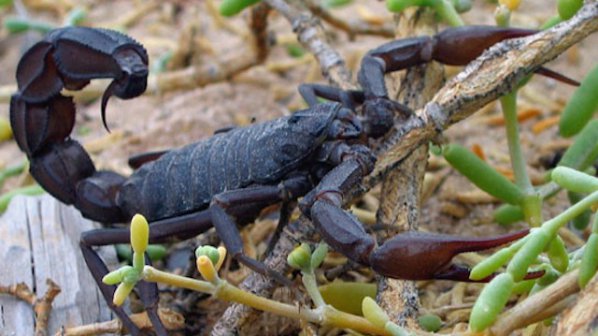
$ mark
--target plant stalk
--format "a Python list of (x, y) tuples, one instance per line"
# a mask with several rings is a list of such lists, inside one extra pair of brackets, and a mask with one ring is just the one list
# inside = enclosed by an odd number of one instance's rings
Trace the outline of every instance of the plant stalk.
[(160, 283), (210, 294), (219, 299), (242, 304), (253, 308), (283, 316), (306, 321), (323, 325), (331, 325), (341, 328), (348, 328), (362, 333), (382, 335), (390, 335), (390, 333), (382, 328), (375, 326), (364, 318), (339, 311), (328, 305), (324, 305), (315, 309), (311, 309), (282, 303), (265, 298), (249, 293), (229, 284), (223, 279), (217, 287), (208, 282), (184, 277), (172, 274), (158, 270), (150, 266), (145, 266), (143, 273), (143, 278), (147, 281)]

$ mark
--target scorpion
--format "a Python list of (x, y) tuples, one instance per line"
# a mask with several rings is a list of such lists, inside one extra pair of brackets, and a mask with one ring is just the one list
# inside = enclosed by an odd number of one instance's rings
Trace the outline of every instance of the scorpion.
[[(62, 96), (61, 89), (80, 90), (95, 78), (112, 78), (101, 99), (101, 117), (106, 128), (105, 110), (110, 96), (128, 99), (141, 95), (146, 89), (148, 73), (148, 55), (143, 46), (128, 36), (111, 30), (81, 27), (68, 27), (54, 30), (23, 54), (16, 71), (18, 90), (11, 98), (10, 119), (17, 144), (30, 160), (30, 173), (42, 187), (61, 202), (74, 205), (86, 218), (103, 223), (125, 223), (136, 213), (142, 213), (151, 223), (150, 242), (155, 243), (171, 238), (188, 239), (213, 227), (233, 258), (257, 272), (270, 275), (283, 284), (290, 283), (287, 278), (244, 254), (238, 226), (253, 221), (265, 207), (281, 202), (283, 209), (302, 197), (298, 208), (314, 223), (326, 243), (352, 260), (386, 276), (410, 280), (441, 279), (468, 281), (469, 269), (450, 263), (453, 257), (462, 252), (483, 250), (507, 243), (528, 234), (526, 230), (490, 238), (473, 238), (416, 232), (401, 233), (380, 246), (366, 232), (359, 221), (342, 207), (343, 195), (373, 169), (376, 159), (366, 141), (383, 136), (393, 125), (396, 112), (406, 118), (411, 113), (408, 108), (387, 98), (383, 74), (434, 59), (447, 63), (465, 63), (499, 40), (534, 33), (511, 28), (499, 30), (489, 27), (450, 29), (433, 38), (424, 37), (401, 40), (378, 48), (365, 57), (358, 77), (364, 91), (344, 91), (320, 85), (304, 85), (299, 90), (310, 106), (288, 116), (248, 126), (217, 132), (210, 138), (176, 149), (140, 156), (130, 162), (137, 169), (127, 178), (111, 171), (97, 170), (84, 148), (69, 136), (75, 124), (75, 107), (72, 97)], [(111, 304), (115, 288), (100, 281), (109, 270), (92, 247), (129, 242), (129, 228), (102, 228), (83, 233), (80, 242), (83, 257), (104, 298), (129, 332), (135, 335), (142, 333), (123, 309)], [(140, 282), (137, 290), (158, 335), (165, 335), (166, 331), (157, 314), (158, 290), (155, 284)], [(361, 116), (354, 112), (355, 104), (363, 105)], [(333, 102), (317, 103), (316, 96), (327, 98)], [(478, 44), (474, 52), (462, 46)]]

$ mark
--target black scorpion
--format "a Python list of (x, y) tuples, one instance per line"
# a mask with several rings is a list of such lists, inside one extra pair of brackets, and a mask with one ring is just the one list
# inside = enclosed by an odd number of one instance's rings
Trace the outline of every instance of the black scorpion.
[[(375, 67), (379, 70), (362, 71), (360, 78), (364, 91), (345, 92), (321, 86), (304, 86), (302, 90), (311, 107), (288, 116), (243, 128), (235, 128), (183, 148), (141, 157), (135, 161), (141, 166), (128, 179), (111, 171), (98, 171), (82, 146), (70, 136), (75, 120), (75, 108), (72, 98), (61, 95), (61, 89), (79, 90), (96, 78), (113, 78), (102, 98), (102, 119), (105, 125), (105, 109), (109, 97), (113, 95), (125, 99), (136, 97), (145, 91), (148, 73), (148, 57), (144, 48), (128, 36), (109, 30), (77, 27), (53, 30), (24, 54), (17, 69), (18, 92), (11, 99), (10, 118), (16, 141), (29, 158), (31, 174), (42, 187), (62, 202), (76, 206), (85, 217), (105, 223), (126, 222), (136, 213), (142, 213), (151, 223), (150, 242), (158, 242), (170, 237), (185, 239), (196, 235), (213, 226), (233, 257), (258, 272), (271, 275), (284, 284), (289, 282), (284, 276), (268, 270), (262, 263), (244, 256), (237, 224), (252, 222), (264, 207), (276, 203), (288, 204), (301, 196), (300, 209), (317, 227), (328, 244), (351, 259), (387, 276), (406, 279), (428, 279), (437, 278), (467, 281), (468, 271), (449, 262), (458, 253), (489, 248), (514, 240), (526, 234), (522, 232), (486, 239), (475, 239), (425, 233), (404, 233), (396, 236), (379, 247), (353, 216), (341, 208), (343, 195), (373, 169), (375, 157), (367, 146), (367, 139), (382, 136), (392, 127), (395, 116), (408, 117), (409, 109), (388, 99), (383, 83), (384, 73), (409, 66), (414, 44), (422, 49), (431, 48), (423, 38), (402, 43), (398, 42), (377, 50), (364, 59), (363, 69)], [(85, 260), (108, 303), (132, 334), (141, 332), (121, 308), (111, 305), (114, 287), (103, 284), (100, 279), (109, 271), (91, 246), (129, 242), (129, 229), (108, 228), (83, 233), (80, 244)], [(140, 295), (158, 334), (167, 334), (157, 315), (157, 286), (141, 282), (139, 286)], [(344, 103), (315, 103), (316, 94)], [(357, 104), (365, 104), (364, 115), (359, 117), (351, 110)], [(463, 51), (467, 54), (456, 57), (472, 59), (475, 53)], [(451, 33), (467, 37), (462, 31)]]

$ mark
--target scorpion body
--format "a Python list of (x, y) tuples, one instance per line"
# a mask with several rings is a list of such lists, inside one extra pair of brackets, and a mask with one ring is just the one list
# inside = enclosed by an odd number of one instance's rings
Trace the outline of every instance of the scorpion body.
[(207, 208), (214, 196), (228, 190), (233, 190), (255, 185), (263, 185), (276, 184), (293, 172), (297, 174), (308, 173), (315, 168), (323, 170), (324, 165), (310, 166), (314, 161), (312, 157), (316, 151), (326, 138), (326, 133), (341, 107), (324, 104), (315, 109), (306, 110), (288, 117), (281, 118), (249, 127), (233, 129), (225, 133), (219, 133), (205, 140), (168, 152), (155, 161), (150, 162), (140, 167), (123, 185), (117, 197), (117, 203), (130, 217), (136, 213), (142, 213), (153, 221)]
[[(98, 171), (82, 146), (70, 137), (75, 118), (75, 108), (72, 98), (61, 95), (62, 88), (79, 90), (94, 78), (113, 78), (102, 98), (102, 118), (105, 127), (105, 108), (111, 95), (126, 99), (136, 97), (145, 91), (148, 73), (148, 58), (145, 49), (133, 39), (114, 31), (79, 27), (57, 29), (24, 54), (17, 69), (18, 92), (11, 98), (10, 117), (16, 142), (31, 161), (30, 172), (40, 185), (59, 200), (77, 207), (85, 217), (105, 223), (126, 222), (136, 213), (144, 214), (151, 222), (150, 243), (161, 242), (171, 237), (188, 238), (203, 232), (213, 226), (233, 257), (257, 272), (270, 275), (283, 284), (290, 283), (286, 278), (245, 255), (237, 225), (252, 221), (266, 205), (282, 202), (284, 210), (302, 195), (299, 208), (312, 221), (328, 244), (354, 261), (371, 267), (385, 276), (407, 279), (430, 279), (437, 278), (467, 281), (469, 270), (450, 263), (453, 257), (460, 252), (482, 250), (506, 243), (525, 235), (526, 231), (490, 238), (466, 238), (428, 233), (401, 233), (378, 247), (356, 218), (341, 208), (344, 194), (371, 172), (376, 159), (367, 144), (367, 139), (381, 137), (393, 126), (394, 118), (410, 118), (410, 109), (387, 98), (383, 82), (383, 73), (406, 66), (393, 63), (411, 57), (412, 49), (399, 42), (371, 53), (364, 59), (360, 79), (364, 91), (343, 91), (322, 86), (302, 87), (301, 91), (311, 107), (288, 116), (263, 123), (220, 132), (207, 139), (182, 148), (145, 156), (138, 160), (140, 167), (128, 178), (110, 171)], [(112, 228), (90, 231), (82, 234), (80, 246), (86, 262), (106, 301), (132, 334), (141, 333), (122, 308), (112, 305), (114, 286), (104, 285), (101, 280), (109, 270), (91, 247), (95, 246), (129, 242), (129, 228)], [(167, 334), (157, 314), (158, 291), (156, 285), (140, 282), (138, 290), (157, 334)], [(370, 74), (363, 70), (370, 59), (382, 67)], [(342, 103), (316, 103), (316, 94)], [(406, 42), (427, 49), (425, 38)], [(363, 116), (354, 113), (355, 104), (363, 104)]]

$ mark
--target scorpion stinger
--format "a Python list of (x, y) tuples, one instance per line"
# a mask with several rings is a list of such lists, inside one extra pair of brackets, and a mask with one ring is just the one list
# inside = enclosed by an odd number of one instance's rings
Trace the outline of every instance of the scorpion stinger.
[(101, 116), (103, 124), (106, 130), (110, 132), (106, 122), (105, 116), (107, 103), (110, 97), (114, 95), (122, 99), (128, 99), (136, 97), (142, 94), (146, 90), (148, 73), (147, 62), (147, 56), (145, 52), (140, 53), (133, 49), (123, 48), (115, 52), (114, 58), (116, 59), (121, 69), (121, 75), (112, 82), (106, 89), (101, 100)]

